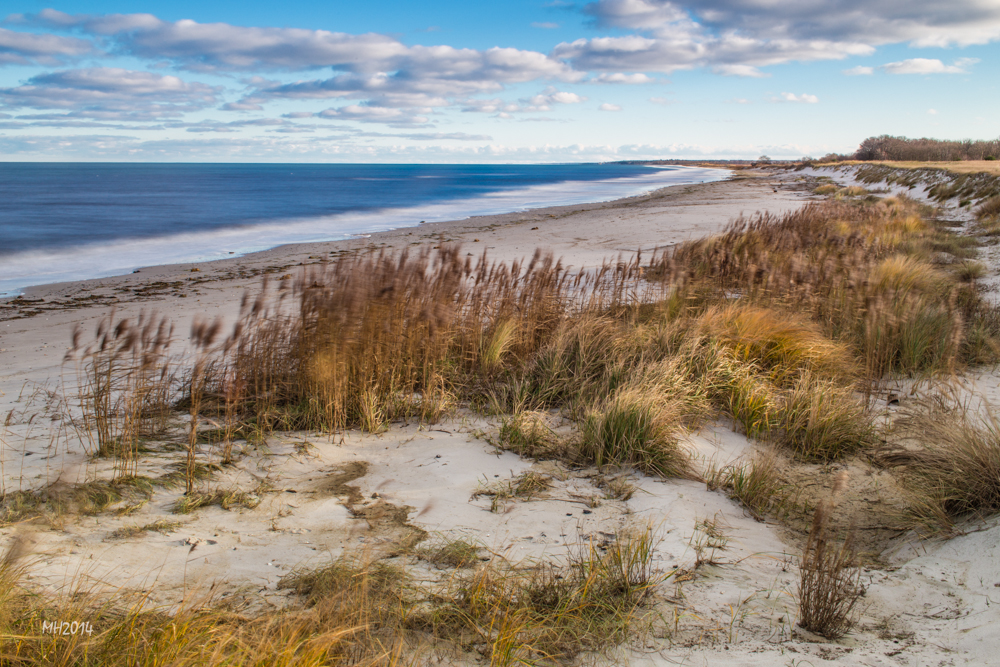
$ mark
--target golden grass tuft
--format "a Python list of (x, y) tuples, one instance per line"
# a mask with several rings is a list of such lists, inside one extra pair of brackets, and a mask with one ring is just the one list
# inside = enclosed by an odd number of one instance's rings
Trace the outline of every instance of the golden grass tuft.
[(874, 422), (875, 416), (860, 398), (849, 388), (840, 386), (835, 382), (805, 373), (786, 397), (780, 410), (778, 443), (809, 459), (832, 460), (872, 447), (878, 442), (878, 433)]
[(779, 460), (777, 452), (773, 448), (757, 449), (748, 456), (743, 457), (708, 476), (707, 483), (710, 490), (724, 489), (730, 497), (740, 502), (753, 517), (762, 521), (768, 513), (779, 512), (787, 501), (789, 494), (788, 486), (782, 481), (779, 472)]
[(698, 319), (705, 335), (730, 350), (738, 362), (758, 365), (776, 385), (784, 386), (792, 382), (803, 372), (817, 373), (829, 377), (851, 378), (854, 373), (854, 361), (848, 348), (827, 338), (817, 325), (787, 312), (739, 304), (711, 308)]
[(1000, 512), (1000, 422), (991, 406), (976, 411), (962, 400), (957, 387), (944, 387), (933, 393), (910, 402), (894, 425), (895, 432), (904, 439), (904, 443), (879, 450), (874, 457), (877, 464), (898, 470), (908, 494), (908, 512), (916, 525), (935, 532), (953, 530), (957, 521), (963, 518), (984, 516)]

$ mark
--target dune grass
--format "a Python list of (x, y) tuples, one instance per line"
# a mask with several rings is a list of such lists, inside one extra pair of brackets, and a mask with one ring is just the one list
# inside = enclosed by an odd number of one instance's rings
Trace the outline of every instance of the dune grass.
[(778, 468), (779, 464), (778, 454), (774, 448), (755, 450), (749, 455), (741, 458), (720, 469), (713, 470), (707, 477), (706, 481), (710, 490), (723, 489), (734, 499), (741, 503), (754, 518), (762, 521), (769, 513), (780, 512), (790, 495), (788, 487), (781, 479)]
[[(446, 580), (432, 589), (415, 586), (404, 568), (347, 555), (321, 567), (295, 571), (278, 584), (295, 595), (286, 607), (255, 612), (236, 608), (213, 599), (188, 599), (169, 612), (152, 604), (146, 595), (122, 590), (109, 593), (76, 585), (60, 594), (41, 591), (24, 583), (30, 564), (30, 545), (17, 541), (0, 559), (0, 653), (5, 664), (124, 666), (176, 664), (223, 665), (349, 665), (386, 666), (418, 664), (417, 657), (439, 651), (480, 650), (491, 665), (523, 664), (523, 660), (554, 662), (571, 657), (582, 650), (600, 650), (626, 638), (637, 626), (653, 587), (667, 577), (653, 566), (654, 533), (650, 529), (624, 533), (604, 546), (583, 542), (565, 565), (515, 565), (496, 557), (480, 566), (475, 547), (464, 544), (443, 557), (447, 565), (469, 568), (469, 574)], [(65, 620), (72, 631), (56, 632), (48, 624)]]
[(893, 427), (903, 440), (901, 444), (880, 449), (875, 456), (876, 463), (898, 470), (908, 494), (908, 512), (913, 525), (934, 532), (951, 532), (960, 520), (972, 517), (983, 517), (1000, 512), (1000, 421), (991, 405), (974, 408), (960, 398), (959, 387), (949, 386), (925, 395), (909, 404)]
[[(721, 235), (684, 244), (645, 260), (640, 256), (574, 274), (542, 252), (523, 265), (468, 258), (453, 246), (394, 256), (383, 253), (351, 257), (304, 271), (299, 278), (244, 298), (239, 320), (227, 336), (215, 325), (201, 324), (199, 359), (180, 373), (181, 406), (223, 422), (217, 446), (223, 461), (232, 460), (232, 437), (281, 429), (382, 431), (390, 422), (413, 419), (434, 422), (463, 404), (505, 415), (497, 442), (528, 456), (557, 456), (583, 462), (632, 466), (666, 476), (692, 474), (678, 436), (712, 416), (727, 415), (749, 436), (777, 442), (808, 458), (835, 458), (871, 444), (873, 426), (854, 390), (864, 394), (886, 375), (933, 373), (996, 357), (1000, 321), (975, 293), (962, 285), (981, 275), (973, 263), (946, 272), (928, 260), (958, 237), (921, 219), (919, 207), (903, 198), (876, 202), (813, 204), (783, 216), (763, 214), (736, 220)], [(162, 363), (169, 325), (150, 317), (131, 344), (104, 344), (109, 332), (134, 330), (108, 319), (96, 344), (82, 348), (90, 378), (126, 353), (151, 348), (150, 359)], [(540, 414), (555, 410), (577, 425), (578, 437), (556, 437)], [(94, 379), (84, 382), (84, 404), (94, 413)]]
[[(494, 443), (523, 455), (671, 477), (699, 478), (682, 436), (711, 419), (729, 420), (741, 432), (796, 459), (831, 461), (871, 450), (882, 438), (869, 397), (885, 377), (930, 375), (1000, 359), (1000, 315), (975, 290), (976, 271), (963, 264), (974, 250), (951, 232), (929, 223), (915, 203), (898, 197), (876, 202), (844, 199), (808, 205), (794, 213), (739, 218), (719, 235), (574, 274), (543, 252), (521, 265), (472, 259), (453, 246), (396, 256), (385, 253), (347, 256), (245, 297), (239, 319), (228, 332), (215, 324), (198, 324), (195, 358), (166, 358), (170, 327), (154, 317), (133, 328), (109, 317), (92, 345), (73, 344), (81, 366), (82, 429), (93, 434), (93, 454), (115, 456), (115, 485), (134, 479), (141, 433), (164, 414), (187, 422), (185, 466), (168, 477), (189, 490), (176, 507), (180, 513), (208, 504), (253, 506), (261, 495), (194, 488), (209, 458), (229, 466), (239, 458), (233, 439), (259, 440), (275, 430), (306, 429), (330, 433), (352, 428), (378, 433), (399, 420), (433, 422), (466, 406), (498, 419)], [(57, 646), (10, 615), (2, 616), (3, 655), (55, 656), (53, 664), (124, 664), (144, 651), (161, 651), (167, 663), (236, 664), (403, 664), (420, 650), (420, 638), (479, 647), (493, 665), (568, 656), (625, 639), (660, 576), (652, 570), (649, 532), (597, 547), (589, 544), (561, 569), (473, 563), (474, 547), (428, 557), (459, 568), (454, 589), (429, 600), (406, 582), (406, 573), (383, 564), (345, 561), (287, 580), (302, 604), (255, 618), (212, 604), (189, 605), (172, 614), (116, 608), (101, 635)], [(981, 424), (941, 440), (967, 452), (956, 456), (931, 449), (911, 459), (902, 474), (938, 494), (914, 503), (917, 517), (941, 524), (964, 512), (1000, 512), (991, 488), (971, 471), (992, 465), (990, 426)], [(763, 455), (729, 467), (716, 482), (758, 517), (772, 512), (784, 493), (772, 460)], [(57, 609), (72, 612), (77, 601), (28, 596), (18, 575), (11, 575), (2, 593), (31, 620)], [(0, 499), (4, 522), (58, 513), (50, 498), (13, 491)], [(525, 476), (485, 491), (494, 506), (543, 491), (544, 480)], [(607, 495), (625, 500), (636, 488), (619, 476)], [(815, 543), (806, 550), (823, 570), (829, 554)], [(100, 494), (92, 494), (94, 513), (111, 507)]]

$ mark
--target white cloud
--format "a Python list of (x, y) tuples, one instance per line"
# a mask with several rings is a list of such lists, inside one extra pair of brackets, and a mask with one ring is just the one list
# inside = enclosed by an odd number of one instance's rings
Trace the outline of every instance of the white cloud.
[(599, 106), (599, 110), (616, 112), (622, 110), (622, 107), (618, 105), (609, 103), (604, 103)]
[(979, 59), (963, 59), (956, 61), (954, 65), (946, 65), (938, 59), (914, 58), (901, 61), (888, 63), (879, 67), (888, 74), (957, 74), (966, 73), (966, 67), (976, 63)]
[(1000, 4), (987, 0), (906, 0), (798, 0), (791, 2), (768, 0), (598, 0), (583, 8), (602, 26), (648, 31), (663, 31), (673, 27), (689, 29), (693, 26), (706, 28), (716, 35), (735, 34), (756, 40), (824, 41), (875, 45), (908, 42), (916, 46), (937, 46), (983, 44), (1000, 38)]
[(531, 106), (538, 107), (549, 107), (553, 104), (576, 104), (584, 102), (588, 99), (575, 93), (560, 91), (550, 87), (542, 94), (537, 95), (522, 101)]
[(726, 76), (735, 76), (753, 78), (765, 78), (771, 75), (763, 73), (756, 67), (750, 65), (736, 64), (730, 65), (720, 65), (713, 67), (713, 72)]
[(84, 69), (67, 70), (38, 75), (29, 79), (22, 86), (0, 89), (0, 103), (10, 109), (57, 109), (69, 111), (69, 117), (82, 117), (99, 119), (150, 120), (176, 116), (217, 105), (221, 89), (203, 84), (186, 82), (176, 76), (164, 76), (148, 72), (111, 68), (96, 67)]
[(927, 114), (933, 116), (938, 115), (939, 112), (936, 110), (932, 108), (930, 109), (928, 109)]
[(416, 115), (408, 110), (372, 106), (354, 105), (346, 105), (341, 107), (327, 109), (315, 115), (320, 118), (350, 120), (365, 122), (385, 123), (398, 126), (425, 125), (430, 121), (427, 117)]
[(874, 68), (867, 66), (857, 66), (852, 68), (843, 70), (842, 71), (843, 74), (849, 76), (863, 76), (872, 75), (874, 72)]
[(553, 22), (532, 22), (531, 25), (532, 27), (542, 29), (557, 29), (561, 26), (557, 23)]
[(501, 118), (508, 119), (517, 113), (527, 113), (548, 112), (552, 110), (552, 106), (558, 104), (577, 104), (587, 101), (588, 97), (565, 91), (560, 91), (550, 86), (543, 93), (527, 98), (523, 98), (516, 103), (506, 102), (498, 98), (488, 99), (470, 99), (463, 101), (463, 112), (495, 113)]
[(914, 46), (939, 46), (981, 44), (1000, 39), (1000, 3), (987, 0), (907, 0), (799, 0), (790, 3), (771, 0), (599, 0), (583, 7), (599, 27), (636, 31), (632, 35), (578, 40), (558, 45), (553, 54), (570, 61), (578, 69), (602, 71), (624, 70), (669, 72), (706, 66), (723, 75), (760, 76), (758, 68), (793, 61), (840, 59), (850, 56), (871, 55), (877, 45), (907, 42)]
[(651, 83), (657, 80), (644, 74), (640, 73), (624, 74), (626, 73), (604, 73), (590, 80), (591, 83), (614, 84), (628, 84), (633, 85)]
[(734, 34), (715, 36), (696, 27), (685, 27), (671, 33), (650, 37), (636, 35), (582, 39), (557, 45), (553, 51), (555, 57), (566, 60), (579, 70), (600, 71), (656, 71), (665, 73), (702, 67), (711, 67), (721, 74), (748, 76), (763, 76), (757, 68), (797, 60), (801, 61), (844, 58), (850, 56), (866, 56), (874, 53), (874, 48), (864, 44), (823, 41), (765, 40), (753, 39)]
[(96, 50), (91, 42), (81, 39), (44, 34), (37, 34), (18, 32), (0, 28), (0, 64), (17, 64), (22, 65), (36, 63), (46, 65), (54, 65), (92, 53)]
[(804, 94), (798, 95), (787, 92), (782, 92), (781, 98), (774, 100), (793, 103), (800, 103), (815, 104), (819, 102), (819, 100), (817, 96), (810, 94)]

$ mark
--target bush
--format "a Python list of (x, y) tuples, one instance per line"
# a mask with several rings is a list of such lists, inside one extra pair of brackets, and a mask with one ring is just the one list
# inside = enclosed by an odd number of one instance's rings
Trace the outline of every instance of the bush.
[(810, 533), (800, 561), (799, 607), (800, 611), (799, 626), (833, 640), (843, 636), (856, 624), (858, 614), (857, 605), (865, 589), (860, 585), (860, 570), (856, 566), (857, 557), (854, 545), (853, 531), (849, 531), (843, 542), (839, 546), (831, 540), (829, 524), (830, 503), (823, 503), (817, 508)]

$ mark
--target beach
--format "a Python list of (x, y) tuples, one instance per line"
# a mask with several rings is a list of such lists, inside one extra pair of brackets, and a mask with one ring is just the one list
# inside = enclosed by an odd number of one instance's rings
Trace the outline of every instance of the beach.
[[(244, 493), (229, 509), (213, 505), (185, 515), (170, 514), (183, 490), (166, 488), (130, 512), (64, 518), (47, 527), (26, 523), (0, 528), (0, 547), (24, 538), (36, 556), (27, 579), (55, 589), (80, 576), (97, 588), (149, 590), (152, 601), (168, 608), (207, 592), (258, 610), (285, 605), (290, 594), (278, 584), (297, 570), (354, 550), (400, 561), (394, 550), (401, 543), (437, 544), (461, 538), (479, 543), (484, 560), (494, 554), (515, 562), (565, 559), (575, 546), (645, 526), (656, 536), (654, 565), (675, 574), (661, 586), (676, 608), (672, 633), (659, 629), (615, 650), (615, 658), (631, 665), (914, 664), (987, 664), (991, 658), (992, 625), (999, 619), (989, 596), (1000, 581), (999, 534), (992, 520), (979, 531), (949, 541), (908, 538), (895, 542), (892, 567), (864, 568), (864, 617), (856, 633), (830, 641), (794, 626), (800, 539), (772, 519), (760, 520), (727, 496), (691, 479), (665, 479), (623, 470), (618, 476), (634, 487), (628, 497), (611, 495), (598, 468), (521, 457), (490, 444), (499, 421), (462, 407), (438, 424), (394, 423), (381, 433), (278, 432), (218, 474), (212, 484)], [(221, 317), (226, 328), (236, 320), (244, 293), (255, 293), (265, 278), (273, 285), (340, 258), (459, 245), (464, 257), (527, 262), (538, 251), (554, 255), (573, 274), (716, 234), (740, 216), (793, 211), (816, 199), (817, 175), (789, 170), (745, 170), (724, 181), (671, 187), (627, 199), (424, 224), (347, 240), (286, 246), (220, 261), (144, 267), (128, 275), (32, 287), (0, 306), (0, 407), (9, 417), (4, 431), (3, 484), (6, 491), (83, 483), (109, 471), (110, 462), (88, 458), (78, 430), (51, 416), (69, 408), (77, 380), (75, 363), (64, 361), (76, 326), (88, 337), (110, 310), (119, 318), (154, 312), (171, 318), (182, 349), (194, 319)], [(683, 442), (699, 462), (722, 468), (752, 451), (752, 442), (731, 424), (719, 419), (688, 435)], [(546, 477), (548, 489), (528, 501), (498, 501), (494, 485), (528, 473)], [(842, 467), (863, 489), (858, 502), (892, 482), (888, 474), (845, 463)], [(177, 462), (177, 453), (151, 456), (144, 474), (167, 474)], [(411, 564), (422, 581), (439, 581), (442, 570), (426, 557)], [(476, 664), (477, 654), (460, 651), (441, 658), (443, 664)], [(126, 528), (175, 521), (169, 528), (123, 535)], [(550, 426), (557, 432), (567, 431), (569, 423), (553, 413)], [(986, 373), (980, 382), (992, 392), (997, 379)], [(605, 656), (581, 656), (604, 665)]]
[(574, 270), (599, 267), (603, 261), (664, 248), (721, 231), (734, 218), (764, 210), (778, 213), (795, 208), (812, 196), (809, 188), (791, 178), (768, 173), (749, 173), (728, 181), (669, 187), (650, 194), (610, 202), (558, 207), (435, 223), (370, 234), (360, 238), (303, 245), (288, 245), (236, 258), (210, 262), (143, 267), (135, 273), (113, 277), (27, 288), (21, 298), (0, 300), (0, 350), (0, 388), (6, 400), (17, 395), (22, 382), (57, 376), (73, 324), (79, 323), (87, 330), (112, 307), (121, 316), (137, 316), (141, 310), (156, 310), (169, 315), (180, 332), (186, 332), (194, 315), (220, 316), (232, 324), (238, 312), (239, 300), (245, 290), (256, 290), (264, 275), (275, 278), (344, 254), (411, 251), (444, 243), (461, 244), (464, 252), (478, 258), (484, 251), (494, 261), (530, 259), (536, 249), (553, 254)]

